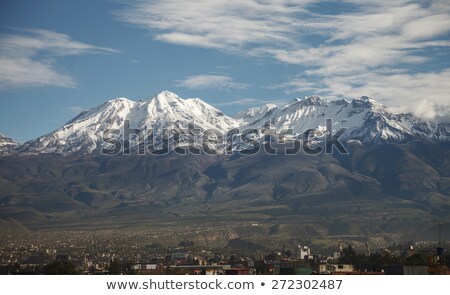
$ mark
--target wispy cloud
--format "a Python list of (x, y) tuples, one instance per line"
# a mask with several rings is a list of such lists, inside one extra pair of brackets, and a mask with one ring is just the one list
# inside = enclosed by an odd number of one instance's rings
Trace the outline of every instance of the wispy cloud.
[[(253, 0), (243, 1), (237, 0), (179, 1), (173, 0), (129, 1), (124, 10), (117, 14), (121, 20), (148, 29), (157, 40), (182, 45), (209, 48), (243, 56), (268, 57), (280, 62), (299, 66), (299, 74), (290, 81), (277, 85), (291, 92), (308, 92), (339, 96), (355, 96), (361, 93), (381, 99), (393, 106), (401, 106), (406, 111), (412, 111), (425, 117), (437, 116), (432, 112), (417, 112), (416, 107), (426, 101), (428, 105), (450, 106), (450, 83), (444, 83), (450, 69), (447, 65), (435, 67), (438, 56), (426, 52), (446, 52), (450, 46), (450, 7), (447, 0), (412, 1), (408, 0), (389, 1), (385, 0), (374, 1), (356, 0), (333, 1), (293, 0), (261, 1)], [(336, 14), (325, 13), (320, 5), (337, 8), (347, 5)]]
[(76, 83), (73, 77), (58, 68), (57, 61), (59, 57), (73, 55), (79, 55), (89, 53), (117, 53), (118, 51), (114, 49), (105, 47), (100, 47), (84, 43), (74, 40), (68, 35), (46, 30), (22, 30), (16, 29), (14, 34), (0, 35), (0, 89), (39, 86), (48, 86), (75, 87)]
[(266, 1), (212, 0), (183, 1), (168, 0), (160, 1), (126, 1), (129, 8), (117, 13), (121, 20), (150, 29), (154, 32), (157, 40), (178, 44), (200, 47), (223, 49), (233, 51), (237, 51), (249, 45), (257, 43), (271, 43), (276, 42), (291, 43), (289, 35), (294, 33), (296, 25), (291, 22), (292, 18), (290, 17), (303, 10), (301, 6), (292, 4), (311, 1)]
[(193, 75), (185, 78), (185, 79), (177, 81), (176, 84), (177, 86), (184, 87), (190, 89), (218, 89), (222, 90), (229, 89), (242, 89), (248, 87), (248, 84), (243, 83), (235, 82), (231, 77), (222, 75)]

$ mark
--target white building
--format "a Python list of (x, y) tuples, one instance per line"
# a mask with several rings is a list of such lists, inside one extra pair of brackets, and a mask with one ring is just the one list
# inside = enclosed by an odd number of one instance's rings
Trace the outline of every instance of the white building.
[(311, 254), (311, 250), (308, 246), (304, 246), (298, 245), (298, 258), (302, 260), (312, 260), (313, 258), (313, 256)]

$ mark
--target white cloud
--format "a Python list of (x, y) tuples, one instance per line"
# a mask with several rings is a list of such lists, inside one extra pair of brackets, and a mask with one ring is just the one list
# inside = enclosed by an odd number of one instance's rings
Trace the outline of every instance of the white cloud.
[(118, 13), (119, 18), (124, 21), (156, 31), (156, 39), (178, 44), (201, 47), (223, 49), (235, 51), (255, 43), (271, 43), (275, 42), (290, 43), (291, 41), (289, 36), (295, 32), (295, 24), (290, 16), (303, 10), (301, 6), (294, 3), (306, 3), (312, 1), (290, 1), (286, 0), (270, 1), (259, 1), (251, 0), (247, 1), (233, 0), (200, 0), (192, 1), (162, 0), (160, 1), (128, 1), (128, 8)]
[(316, 94), (330, 95), (340, 97), (356, 97), (366, 95), (377, 98), (383, 103), (391, 107), (394, 112), (411, 112), (420, 117), (428, 119), (437, 118), (443, 118), (447, 116), (449, 111), (450, 85), (450, 69), (442, 71), (425, 73), (409, 74), (400, 72), (387, 75), (383, 73), (373, 72), (358, 73), (349, 75), (340, 75), (326, 77), (316, 83), (309, 82), (300, 77), (292, 80), (278, 87), (285, 87), (289, 92), (310, 91)]
[(176, 84), (177, 86), (184, 87), (190, 89), (222, 89), (220, 90), (229, 89), (242, 89), (248, 87), (248, 84), (236, 82), (229, 76), (217, 75), (192, 75), (194, 76), (189, 76), (182, 80), (177, 81)]
[[(435, 62), (438, 55), (425, 53), (432, 49), (436, 52), (446, 52), (450, 46), (448, 35), (450, 31), (450, 7), (447, 0), (414, 1), (406, 0), (381, 0), (377, 1), (355, 0), (333, 1), (293, 0), (261, 1), (253, 0), (244, 1), (236, 0), (180, 1), (172, 0), (130, 1), (126, 8), (117, 15), (121, 20), (148, 29), (158, 40), (188, 46), (205, 47), (243, 56), (269, 57), (281, 62), (300, 66), (307, 69), (291, 80), (278, 86), (286, 86), (288, 91), (312, 92), (327, 95), (355, 96), (359, 92), (367, 91), (366, 95), (372, 95), (392, 106), (403, 106), (406, 111), (414, 111), (417, 115), (417, 102), (426, 100), (428, 105), (450, 106), (449, 83), (443, 83), (450, 69), (443, 68), (427, 67), (428, 63)], [(318, 5), (338, 6), (344, 3), (351, 5), (351, 9), (335, 15), (321, 14), (320, 9), (311, 9)], [(433, 112), (424, 112), (423, 117), (433, 117)]]
[(428, 16), (414, 20), (404, 25), (402, 29), (404, 36), (410, 39), (429, 39), (447, 32), (450, 30), (450, 21), (449, 14), (439, 14), (435, 15)]
[(11, 58), (2, 56), (0, 59), (0, 89), (9, 88), (14, 88), (36, 86), (44, 86), (49, 85), (65, 87), (74, 87), (76, 84), (73, 78), (70, 76), (57, 71), (54, 67), (54, 63), (43, 61), (33, 61), (32, 59), (25, 57), (17, 57)]
[(0, 35), (0, 89), (39, 86), (49, 86), (72, 87), (76, 87), (76, 82), (69, 74), (65, 73), (58, 68), (56, 61), (58, 57), (72, 55), (78, 55), (88, 53), (117, 53), (117, 50), (105, 47), (100, 47), (80, 42), (72, 39), (68, 35), (46, 30), (17, 30), (20, 34)]

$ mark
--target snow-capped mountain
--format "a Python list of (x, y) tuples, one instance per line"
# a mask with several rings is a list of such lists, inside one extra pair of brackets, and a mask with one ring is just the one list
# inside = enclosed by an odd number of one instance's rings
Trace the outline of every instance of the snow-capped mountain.
[(450, 140), (450, 129), (448, 125), (423, 121), (409, 114), (392, 114), (386, 107), (367, 97), (362, 97), (351, 101), (343, 100), (328, 101), (316, 96), (311, 96), (304, 99), (297, 99), (281, 107), (274, 105), (266, 105), (259, 108), (253, 108), (237, 114), (236, 118), (241, 124), (241, 128), (252, 128), (259, 129), (269, 125), (279, 133), (284, 130), (292, 130), (294, 135), (300, 135), (308, 129), (315, 129), (319, 137), (325, 130), (326, 119), (330, 117), (333, 121), (333, 131), (337, 132), (340, 128), (348, 128), (340, 139), (349, 140), (358, 140), (365, 143), (396, 142), (400, 143), (421, 140), (444, 142)]
[[(339, 139), (344, 140), (357, 140), (366, 144), (374, 144), (386, 142), (404, 143), (421, 140), (433, 142), (450, 142), (450, 125), (424, 121), (409, 114), (394, 114), (371, 98), (363, 97), (351, 101), (341, 100), (328, 101), (316, 96), (311, 96), (304, 99), (297, 99), (283, 106), (270, 104), (240, 112), (233, 118), (226, 116), (219, 110), (197, 98), (184, 99), (168, 91), (164, 91), (154, 97), (139, 101), (122, 98), (113, 99), (80, 114), (55, 131), (28, 142), (19, 147), (15, 145), (13, 151), (28, 153), (75, 153), (86, 154), (107, 146), (103, 138), (105, 131), (112, 129), (122, 132), (127, 121), (130, 129), (139, 129), (145, 136), (145, 143), (136, 140), (130, 143), (130, 148), (146, 146), (149, 150), (161, 148), (163, 130), (170, 129), (169, 139), (176, 137), (182, 139), (172, 148), (192, 145), (196, 137), (204, 135), (205, 130), (218, 129), (224, 136), (227, 131), (238, 128), (241, 132), (247, 129), (258, 129), (260, 134), (250, 134), (250, 140), (260, 140), (263, 130), (269, 126), (278, 133), (288, 130), (292, 130), (292, 138), (298, 138), (309, 129), (314, 129), (318, 140), (324, 135), (326, 119), (330, 117), (333, 121), (333, 131), (337, 132), (342, 127), (348, 129)], [(209, 147), (220, 153), (226, 150), (247, 148), (246, 140), (236, 142), (229, 142), (218, 141)], [(123, 143), (130, 138), (129, 134), (120, 132), (112, 137)], [(15, 143), (6, 140), (4, 144), (13, 146)], [(194, 123), (195, 133), (192, 128), (188, 129)], [(228, 141), (232, 136), (228, 135)]]
[[(149, 99), (138, 101), (133, 101), (126, 98), (113, 99), (80, 114), (68, 122), (62, 127), (53, 132), (26, 143), (21, 148), (21, 152), (38, 153), (90, 153), (100, 147), (104, 142), (102, 137), (105, 131), (109, 129), (122, 130), (126, 121), (129, 122), (129, 129), (139, 129), (148, 137), (155, 133), (162, 133), (164, 128), (171, 128), (176, 130), (187, 129), (190, 124), (195, 124), (195, 128), (201, 131), (213, 129), (225, 131), (238, 126), (237, 121), (225, 115), (219, 110), (196, 98), (183, 99), (168, 91), (164, 91)], [(124, 134), (120, 133), (118, 139), (124, 139)]]
[(0, 133), (0, 155), (3, 155), (11, 153), (19, 144), (12, 139)]

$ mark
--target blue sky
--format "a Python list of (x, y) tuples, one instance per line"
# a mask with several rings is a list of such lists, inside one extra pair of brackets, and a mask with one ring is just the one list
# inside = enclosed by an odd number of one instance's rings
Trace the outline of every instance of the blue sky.
[(397, 112), (411, 112), (425, 119), (447, 120), (450, 106), (450, 3), (441, 0), (419, 1), (368, 1), (358, 0), (332, 1), (290, 0), (256, 1), (211, 0), (207, 1), (131, 1), (124, 0), (82, 1), (44, 1), (2, 0), (0, 4), (0, 132), (20, 141), (25, 141), (56, 129), (82, 110), (87, 109), (114, 97), (126, 97), (137, 100), (149, 97), (163, 90), (170, 90), (184, 97), (199, 97), (230, 115), (241, 109), (270, 102), (284, 102), (293, 98), (316, 94), (330, 98), (352, 98), (364, 95), (372, 96)]

